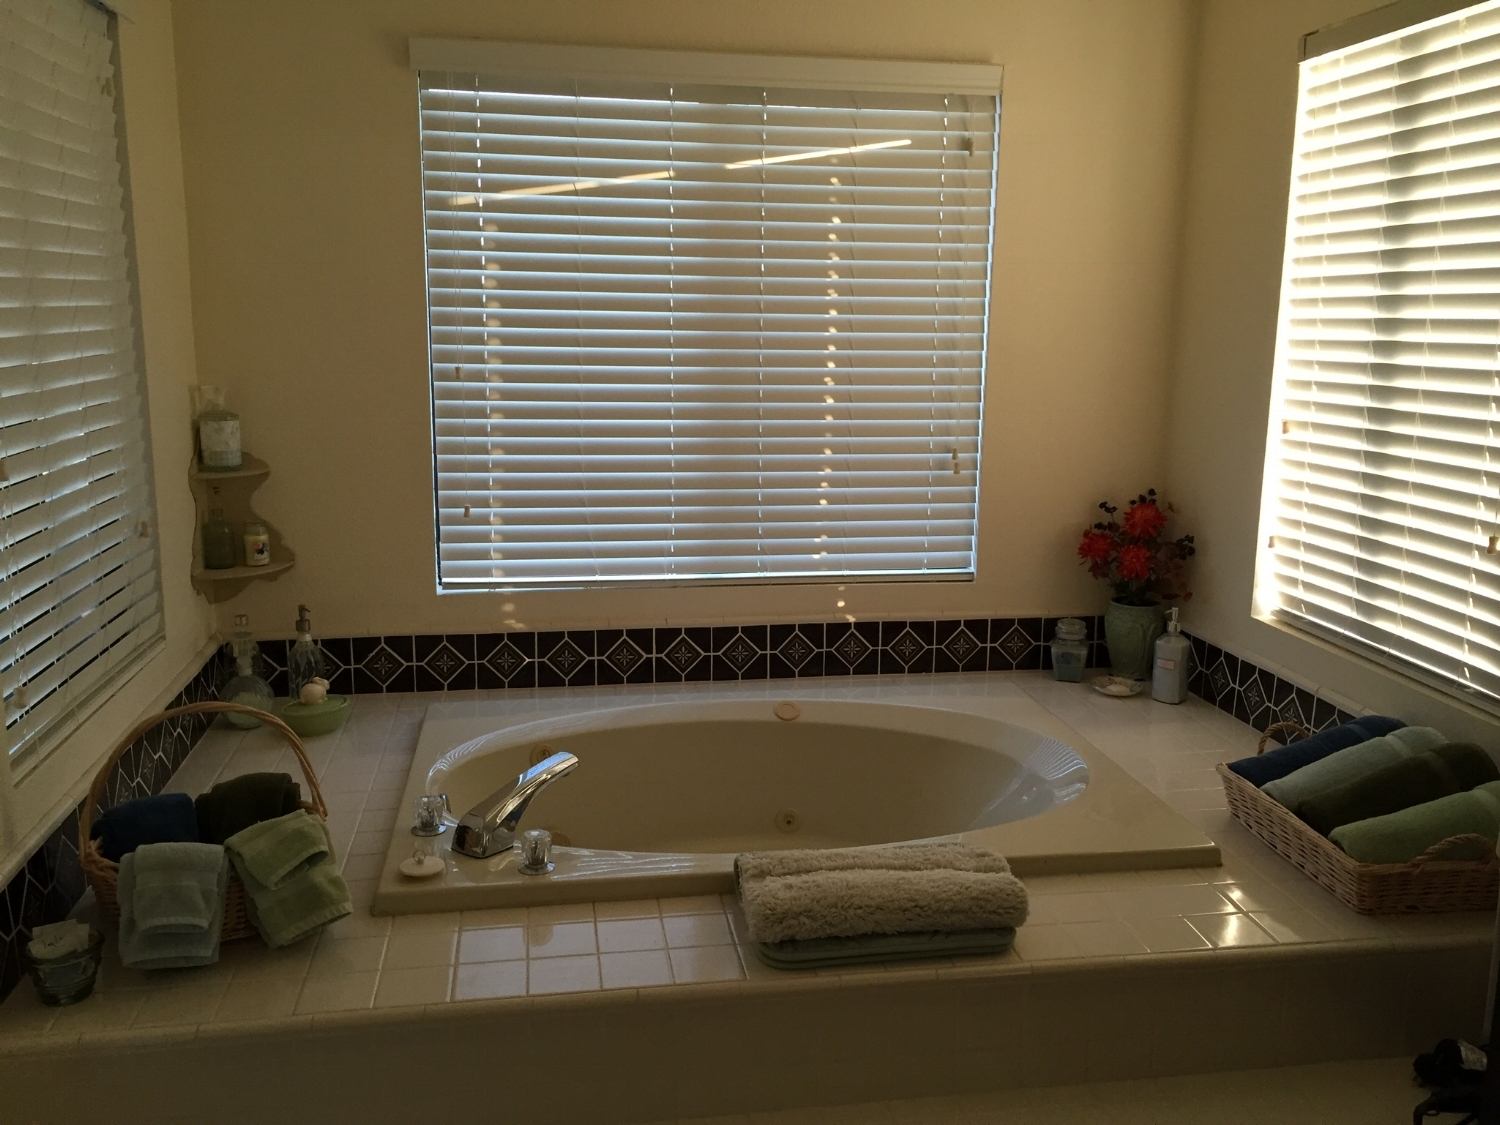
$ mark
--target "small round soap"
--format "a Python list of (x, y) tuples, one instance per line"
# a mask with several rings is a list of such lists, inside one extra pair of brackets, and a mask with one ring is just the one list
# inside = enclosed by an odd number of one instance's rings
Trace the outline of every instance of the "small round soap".
[(413, 857), (402, 861), (399, 866), (400, 873), (413, 878), (427, 878), (442, 873), (445, 868), (444, 862), (435, 855), (426, 855), (419, 858)]

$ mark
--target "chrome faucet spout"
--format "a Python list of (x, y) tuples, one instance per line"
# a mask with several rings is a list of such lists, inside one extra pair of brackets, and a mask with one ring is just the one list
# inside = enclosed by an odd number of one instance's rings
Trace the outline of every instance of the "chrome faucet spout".
[(579, 759), (571, 753), (559, 752), (543, 760), (519, 775), (514, 784), (492, 794), (460, 818), (452, 845), (453, 851), (476, 858), (487, 858), (510, 848), (514, 843), (519, 822), (532, 798), (554, 781), (572, 772), (579, 765)]

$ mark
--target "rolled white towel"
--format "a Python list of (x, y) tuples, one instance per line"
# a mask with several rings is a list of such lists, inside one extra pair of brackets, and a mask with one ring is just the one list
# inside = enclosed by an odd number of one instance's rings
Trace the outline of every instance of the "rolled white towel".
[(752, 940), (766, 942), (879, 934), (968, 931), (1020, 926), (1027, 919), (1028, 903), (1025, 887), (1010, 872), (1005, 859), (992, 852), (958, 843), (875, 848), (746, 853), (736, 859), (737, 888)]

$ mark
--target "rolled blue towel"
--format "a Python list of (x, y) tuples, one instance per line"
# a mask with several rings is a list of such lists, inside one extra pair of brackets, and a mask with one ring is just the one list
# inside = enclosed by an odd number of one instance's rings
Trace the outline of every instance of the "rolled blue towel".
[(1405, 726), (1401, 720), (1387, 716), (1367, 715), (1344, 724), (1326, 729), (1301, 740), (1256, 756), (1229, 763), (1228, 768), (1255, 786), (1260, 787), (1286, 776), (1294, 771), (1339, 751), (1374, 738), (1385, 736)]
[(1466, 792), (1457, 793), (1392, 813), (1346, 824), (1334, 829), (1328, 837), (1354, 859), (1363, 863), (1405, 863), (1421, 855), (1430, 847), (1453, 836), (1475, 834), (1492, 841), (1488, 847), (1475, 843), (1458, 844), (1438, 858), (1446, 860), (1469, 860), (1482, 858), (1494, 851), (1494, 841), (1500, 838), (1500, 781), (1486, 783)]
[(1261, 790), (1294, 813), (1299, 813), (1301, 801), (1354, 781), (1373, 772), (1444, 744), (1448, 740), (1439, 732), (1429, 727), (1404, 727), (1387, 735), (1346, 748), (1301, 768), (1286, 776), (1263, 786)]
[(104, 858), (119, 863), (123, 856), (143, 845), (173, 842), (199, 842), (197, 813), (192, 798), (183, 793), (165, 793), (128, 801), (105, 810), (95, 821), (91, 830), (91, 837), (100, 839), (100, 850)]

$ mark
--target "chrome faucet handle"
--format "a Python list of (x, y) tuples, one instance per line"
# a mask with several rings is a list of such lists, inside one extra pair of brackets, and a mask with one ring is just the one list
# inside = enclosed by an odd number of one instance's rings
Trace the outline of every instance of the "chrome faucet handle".
[(552, 843), (551, 833), (544, 829), (528, 829), (521, 833), (517, 844), (518, 860), (518, 871), (527, 875), (539, 875), (548, 873), (555, 869), (555, 865), (550, 859)]

